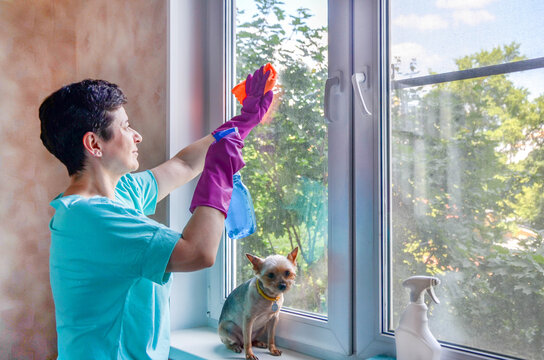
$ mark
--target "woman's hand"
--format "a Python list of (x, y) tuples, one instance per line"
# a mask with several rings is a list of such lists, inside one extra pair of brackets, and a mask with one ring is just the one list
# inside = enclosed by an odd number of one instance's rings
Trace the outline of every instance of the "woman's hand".
[(253, 75), (249, 74), (246, 79), (246, 85), (245, 83), (246, 91), (246, 95), (252, 97), (261, 97), (264, 95), (264, 91), (268, 78), (270, 74), (270, 69), (264, 73), (264, 66), (262, 66), (257, 70), (255, 71)]
[(244, 100), (240, 115), (234, 117), (215, 130), (212, 134), (233, 127), (237, 127), (241, 138), (244, 140), (249, 133), (262, 119), (271, 105), (273, 98), (273, 93), (271, 90), (263, 94), (269, 75), (270, 77), (270, 70), (263, 74), (264, 65), (252, 74), (248, 75), (245, 86), (246, 86), (246, 97)]

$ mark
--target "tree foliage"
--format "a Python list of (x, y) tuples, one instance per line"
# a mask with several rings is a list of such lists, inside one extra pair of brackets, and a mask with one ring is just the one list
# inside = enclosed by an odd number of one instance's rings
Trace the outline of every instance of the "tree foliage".
[[(285, 255), (295, 247), (299, 247), (297, 287), (286, 299), (286, 305), (313, 312), (326, 313), (327, 265), (326, 253), (328, 229), (327, 194), (327, 128), (323, 120), (322, 107), (323, 99), (322, 88), (327, 77), (326, 56), (326, 27), (314, 29), (306, 24), (311, 15), (308, 9), (300, 8), (293, 14), (288, 14), (282, 9), (283, 2), (275, 0), (257, 0), (257, 14), (248, 21), (238, 25), (236, 44), (238, 82), (267, 62), (272, 63), (278, 71), (277, 91), (269, 115), (260, 126), (256, 127), (245, 141), (244, 156), (246, 167), (242, 171), (243, 181), (248, 187), (253, 197), (258, 227), (256, 234), (239, 241), (239, 253), (247, 252), (261, 256), (279, 253)], [(238, 273), (239, 282), (251, 276), (251, 268), (244, 263)]]
[[(530, 101), (528, 90), (517, 86), (505, 74), (435, 85), (428, 88), (397, 90), (393, 97), (392, 117), (393, 213), (395, 294), (405, 293), (399, 283), (410, 274), (428, 273), (441, 277), (445, 282), (439, 287), (446, 304), (434, 308), (433, 326), (438, 336), (467, 345), (529, 358), (543, 358), (541, 351), (544, 347), (544, 317), (539, 309), (544, 308), (544, 249), (542, 239), (544, 224), (542, 185), (544, 172), (543, 164), (544, 116), (542, 111), (543, 95)], [(459, 70), (521, 60), (517, 43), (462, 57), (456, 61)], [(398, 299), (395, 305), (397, 316), (404, 306)]]

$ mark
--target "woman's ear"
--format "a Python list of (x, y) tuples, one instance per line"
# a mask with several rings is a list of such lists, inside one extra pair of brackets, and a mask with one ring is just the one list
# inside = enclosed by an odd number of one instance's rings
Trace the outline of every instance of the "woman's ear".
[(82, 140), (85, 149), (91, 156), (96, 157), (101, 157), (102, 155), (101, 145), (99, 140), (97, 134), (94, 133), (89, 131), (90, 132), (85, 133)]

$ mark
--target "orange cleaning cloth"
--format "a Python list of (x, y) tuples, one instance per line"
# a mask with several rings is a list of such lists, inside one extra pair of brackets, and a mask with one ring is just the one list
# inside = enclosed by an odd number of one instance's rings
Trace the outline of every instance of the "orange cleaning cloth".
[[(270, 69), (270, 73), (265, 86), (264, 92), (263, 94), (273, 89), (277, 78), (277, 73), (273, 66), (269, 62), (264, 66), (263, 73), (265, 73)], [(246, 81), (244, 80), (233, 88), (231, 91), (235, 96), (239, 102), (243, 105), (243, 101), (247, 97), (245, 87)]]

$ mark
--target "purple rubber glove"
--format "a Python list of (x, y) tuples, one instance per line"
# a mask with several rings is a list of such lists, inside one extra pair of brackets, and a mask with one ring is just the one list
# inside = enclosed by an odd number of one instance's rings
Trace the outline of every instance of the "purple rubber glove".
[(273, 99), (273, 93), (271, 90), (264, 94), (263, 94), (270, 72), (270, 70), (263, 74), (264, 65), (252, 75), (251, 74), (247, 76), (245, 88), (247, 97), (244, 100), (240, 115), (234, 117), (212, 132), (212, 135), (223, 130), (233, 127), (237, 127), (242, 139), (245, 139), (250, 132), (263, 118), (271, 104)]
[(206, 206), (214, 208), (222, 212), (226, 218), (231, 198), (233, 186), (233, 174), (240, 170), (245, 164), (241, 151), (244, 146), (244, 143), (236, 129), (228, 130), (215, 135), (216, 141), (210, 145), (206, 155), (204, 168), (195, 190), (190, 207), (190, 213), (194, 212), (195, 208), (199, 206)]

